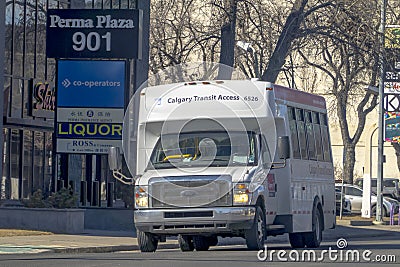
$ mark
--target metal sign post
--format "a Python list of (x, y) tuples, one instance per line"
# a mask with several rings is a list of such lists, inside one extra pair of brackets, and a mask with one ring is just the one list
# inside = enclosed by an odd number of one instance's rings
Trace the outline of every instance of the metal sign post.
[(381, 21), (380, 26), (381, 42), (381, 49), (379, 57), (380, 71), (379, 94), (379, 100), (380, 98), (378, 115), (379, 117), (379, 121), (378, 128), (379, 126), (378, 135), (378, 164), (377, 187), (377, 194), (376, 217), (376, 223), (380, 225), (383, 221), (382, 216), (383, 207), (382, 186), (383, 177), (384, 149), (383, 143), (384, 141), (384, 130), (383, 107), (384, 103), (383, 99), (384, 95), (384, 79), (385, 75), (384, 66), (384, 51), (385, 37), (384, 33), (386, 21), (386, 10), (387, 0), (382, 0), (381, 11)]

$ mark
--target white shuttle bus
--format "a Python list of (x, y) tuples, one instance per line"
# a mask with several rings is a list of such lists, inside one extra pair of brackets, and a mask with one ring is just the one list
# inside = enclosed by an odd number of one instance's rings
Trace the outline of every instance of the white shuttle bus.
[[(333, 167), (327, 117), (326, 103), (323, 97), (265, 82), (245, 80), (233, 81), (210, 81), (190, 82), (148, 87), (140, 91), (140, 98), (136, 107), (137, 119), (124, 119), (131, 124), (129, 128), (124, 125), (125, 136), (136, 135), (134, 142), (124, 140), (124, 149), (135, 143), (134, 156), (136, 177), (134, 222), (137, 229), (138, 242), (141, 252), (154, 252), (159, 242), (165, 241), (167, 236), (178, 236), (181, 251), (206, 250), (218, 243), (218, 237), (244, 237), (249, 250), (262, 250), (267, 237), (288, 233), (291, 246), (295, 248), (314, 248), (320, 246), (323, 230), (335, 228), (335, 200)], [(122, 176), (114, 169), (114, 176)], [(110, 153), (113, 159), (117, 154)], [(133, 159), (126, 158), (127, 163)]]

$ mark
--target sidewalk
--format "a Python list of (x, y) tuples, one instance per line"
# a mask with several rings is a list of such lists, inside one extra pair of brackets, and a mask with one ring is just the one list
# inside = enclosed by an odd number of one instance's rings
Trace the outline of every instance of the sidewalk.
[[(31, 253), (53, 252), (56, 253), (99, 253), (104, 252), (127, 251), (138, 250), (137, 239), (133, 236), (134, 232), (112, 231), (106, 231), (90, 230), (85, 233), (78, 235), (57, 234), (47, 235), (24, 236), (0, 237), (0, 254)], [(168, 240), (166, 243), (159, 243), (159, 248), (177, 248), (178, 246), (177, 242)]]
[[(79, 235), (54, 234), (50, 235), (22, 236), (4, 237), (0, 237), (0, 254), (41, 253), (45, 252), (62, 253), (94, 253), (138, 250), (137, 241), (132, 232), (99, 231), (91, 230)], [(342, 224), (333, 230), (324, 231), (324, 241), (335, 241), (340, 238), (344, 238), (350, 240), (355, 238), (376, 237), (399, 235), (400, 239), (400, 226), (396, 225), (351, 226)], [(219, 245), (232, 245), (245, 244), (244, 240), (240, 238), (225, 238), (220, 240)], [(159, 243), (159, 249), (178, 248), (178, 244), (176, 239), (167, 239), (166, 243)], [(269, 237), (267, 243), (287, 242), (287, 237), (285, 236)]]

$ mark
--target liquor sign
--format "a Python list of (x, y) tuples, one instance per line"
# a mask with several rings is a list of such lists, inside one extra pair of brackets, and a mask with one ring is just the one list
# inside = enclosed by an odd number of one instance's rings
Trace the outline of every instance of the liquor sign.
[(57, 95), (57, 111), (56, 126), (57, 148), (57, 153), (75, 153), (106, 154), (110, 146), (122, 147), (122, 127), (124, 112), (125, 68), (125, 61), (90, 61), (58, 60), (57, 65), (58, 70)]
[(126, 58), (141, 59), (142, 30), (142, 20), (143, 14), (142, 10), (124, 9), (125, 10), (99, 9), (49, 9), (47, 13), (47, 29), (46, 49), (47, 57), (54, 58)]

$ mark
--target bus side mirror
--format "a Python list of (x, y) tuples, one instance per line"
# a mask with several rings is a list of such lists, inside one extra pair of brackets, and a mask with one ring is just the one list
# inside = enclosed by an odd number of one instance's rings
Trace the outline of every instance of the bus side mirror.
[(108, 158), (109, 166), (110, 170), (121, 170), (122, 166), (122, 161), (119, 147), (110, 147), (109, 150), (108, 154)]
[(289, 137), (287, 136), (280, 136), (279, 138), (278, 136), (277, 151), (278, 155), (280, 159), (286, 159), (290, 158), (290, 148)]

